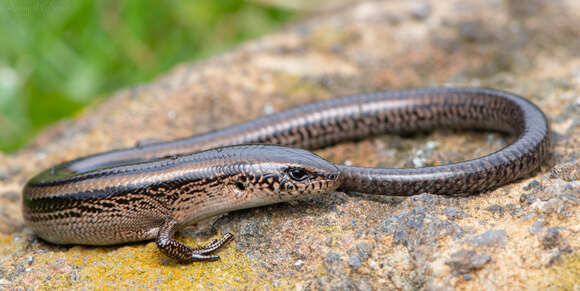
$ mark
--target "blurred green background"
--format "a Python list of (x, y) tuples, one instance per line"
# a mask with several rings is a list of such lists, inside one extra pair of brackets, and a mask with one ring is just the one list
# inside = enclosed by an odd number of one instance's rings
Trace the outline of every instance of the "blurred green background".
[(218, 53), (240, 42), (272, 31), (296, 17), (299, 13), (294, 8), (271, 4), (267, 1), (215, 0), (175, 1), (114, 0), (100, 1), (68, 0), (0, 0), (0, 151), (8, 152), (16, 150), (27, 143), (40, 129), (62, 118), (76, 114), (86, 105), (108, 96), (117, 89), (148, 81), (166, 71), (178, 63), (194, 60)]

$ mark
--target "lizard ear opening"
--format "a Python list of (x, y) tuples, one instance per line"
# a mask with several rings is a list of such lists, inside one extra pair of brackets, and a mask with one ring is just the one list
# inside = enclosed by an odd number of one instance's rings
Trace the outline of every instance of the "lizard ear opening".
[(229, 187), (234, 193), (239, 194), (243, 194), (247, 190), (248, 178), (245, 176), (240, 176), (236, 181), (232, 181)]
[(242, 182), (236, 182), (235, 184), (236, 188), (240, 191), (245, 191), (246, 187)]

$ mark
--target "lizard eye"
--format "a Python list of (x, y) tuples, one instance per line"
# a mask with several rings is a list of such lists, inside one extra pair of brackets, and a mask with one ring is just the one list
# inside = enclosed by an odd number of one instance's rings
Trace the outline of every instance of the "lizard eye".
[(302, 181), (308, 178), (308, 173), (304, 169), (296, 168), (291, 168), (287, 170), (289, 176), (294, 180), (298, 181)]

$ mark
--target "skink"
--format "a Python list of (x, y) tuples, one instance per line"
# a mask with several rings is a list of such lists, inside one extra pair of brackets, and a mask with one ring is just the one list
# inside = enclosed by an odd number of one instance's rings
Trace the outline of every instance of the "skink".
[[(23, 213), (27, 226), (46, 241), (59, 244), (105, 245), (155, 239), (159, 250), (168, 256), (183, 262), (219, 259), (212, 253), (233, 237), (229, 233), (205, 246), (192, 248), (174, 239), (174, 232), (203, 218), (234, 210), (311, 197), (336, 190), (383, 195), (413, 195), (425, 192), (446, 195), (467, 195), (494, 188), (525, 176), (537, 168), (550, 151), (550, 131), (548, 122), (540, 109), (522, 97), (498, 90), (473, 88), (432, 88), (425, 89), (383, 92), (339, 98), (306, 105), (212, 132), (170, 142), (153, 144), (92, 155), (55, 166), (30, 179), (23, 190)], [(384, 133), (402, 133), (431, 130), (440, 127), (499, 131), (517, 136), (513, 143), (496, 152), (473, 160), (440, 166), (412, 169), (388, 169), (353, 167), (333, 164), (306, 150), (324, 147), (346, 140), (356, 140)]]

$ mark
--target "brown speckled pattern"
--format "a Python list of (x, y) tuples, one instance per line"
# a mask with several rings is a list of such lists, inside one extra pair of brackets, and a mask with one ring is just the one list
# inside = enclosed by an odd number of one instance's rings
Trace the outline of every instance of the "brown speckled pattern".
[[(309, 197), (335, 190), (340, 184), (340, 173), (335, 165), (305, 150), (268, 145), (242, 145), (215, 149), (197, 153), (160, 159), (149, 163), (113, 167), (63, 176), (67, 169), (66, 163), (48, 170), (31, 179), (23, 191), (23, 214), (28, 227), (45, 240), (60, 244), (108, 245), (129, 242), (156, 239), (159, 249), (169, 256), (183, 262), (199, 260), (216, 260), (216, 256), (208, 255), (230, 239), (232, 235), (226, 235), (218, 243), (192, 249), (173, 239), (175, 231), (198, 220), (229, 211)], [(298, 169), (305, 172), (305, 180), (294, 180), (290, 172)]]

